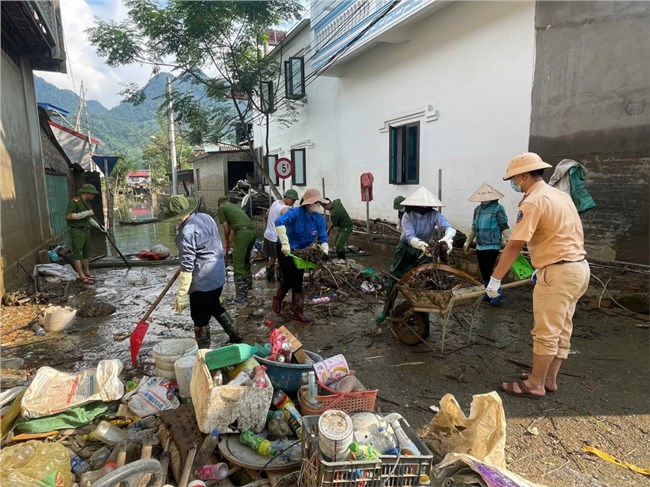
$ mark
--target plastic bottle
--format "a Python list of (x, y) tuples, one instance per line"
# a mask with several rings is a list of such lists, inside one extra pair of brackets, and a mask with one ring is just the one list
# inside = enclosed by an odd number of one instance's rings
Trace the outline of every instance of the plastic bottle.
[(371, 460), (379, 458), (379, 452), (369, 446), (354, 442), (348, 447), (353, 460)]
[(35, 455), (35, 448), (31, 444), (27, 443), (17, 449), (13, 451), (12, 457), (13, 463), (15, 467), (21, 467), (27, 465), (32, 459)]
[(254, 368), (254, 375), (252, 380), (254, 387), (261, 388), (265, 388), (268, 386), (266, 376), (266, 366), (262, 365)]
[(145, 440), (150, 439), (153, 441), (153, 444), (157, 444), (158, 442), (154, 435), (155, 431), (154, 429), (140, 429), (135, 428), (126, 430), (126, 439), (139, 443), (143, 443)]
[(74, 455), (71, 459), (71, 470), (77, 477), (89, 471), (90, 467), (89, 463), (84, 460), (78, 455)]
[(107, 462), (103, 467), (97, 470), (90, 471), (83, 474), (81, 476), (79, 484), (80, 487), (89, 487), (97, 481), (111, 472), (117, 467), (117, 464), (113, 462)]
[(101, 421), (93, 432), (89, 436), (90, 439), (95, 439), (104, 443), (112, 446), (127, 438), (126, 432), (106, 421)]
[(405, 455), (413, 455), (417, 456), (422, 454), (417, 447), (404, 431), (399, 422), (401, 415), (394, 413), (385, 417), (386, 421), (390, 422), (398, 442), (401, 453)]
[(226, 463), (221, 462), (219, 463), (210, 465), (206, 465), (200, 468), (195, 471), (195, 478), (199, 480), (222, 480), (226, 478), (228, 474), (229, 469)]
[(297, 436), (300, 437), (302, 432), (302, 416), (296, 407), (294, 402), (281, 390), (277, 390), (273, 396), (273, 403), (276, 408), (283, 410), (285, 416), (285, 420)]
[(252, 382), (250, 378), (246, 372), (242, 371), (232, 380), (227, 384), (230, 386), (251, 386)]
[(220, 433), (218, 429), (214, 429), (210, 434), (206, 436), (203, 442), (199, 448), (196, 455), (195, 465), (200, 466), (204, 465), (208, 460), (218, 445)]
[(46, 334), (46, 332), (44, 328), (38, 323), (34, 323), (32, 326), (32, 329), (36, 336), (45, 336)]
[(284, 413), (280, 411), (276, 411), (281, 414), (282, 418), (273, 418), (267, 422), (267, 428), (270, 434), (274, 438), (285, 438), (294, 434), (290, 427), (284, 419)]
[(271, 442), (272, 446), (290, 462), (300, 461), (302, 457), (302, 453), (301, 442), (293, 439), (283, 439)]
[(316, 406), (319, 404), (315, 398), (318, 393), (318, 387), (316, 383), (316, 379), (315, 372), (311, 371), (308, 374), (308, 400), (312, 405)]
[(90, 468), (94, 470), (101, 468), (107, 461), (111, 454), (111, 450), (106, 447), (102, 447), (94, 452), (90, 457), (88, 461)]
[(240, 435), (240, 442), (245, 445), (256, 451), (261, 455), (266, 456), (276, 456), (278, 453), (276, 449), (274, 449), (269, 441), (257, 435), (250, 430), (245, 430)]
[(400, 451), (399, 446), (394, 435), (389, 432), (384, 426), (372, 428), (370, 442), (371, 446), (382, 454), (391, 455), (398, 455)]
[(131, 423), (127, 428), (130, 429), (136, 428), (139, 429), (148, 429), (152, 428), (156, 425), (157, 417), (155, 416), (148, 416), (139, 420)]

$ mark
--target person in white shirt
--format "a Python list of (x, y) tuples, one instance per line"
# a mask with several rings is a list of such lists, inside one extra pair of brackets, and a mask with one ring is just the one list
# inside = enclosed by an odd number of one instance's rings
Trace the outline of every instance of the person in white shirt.
[(278, 235), (276, 229), (275, 223), (276, 219), (285, 213), (299, 199), (297, 191), (293, 189), (289, 189), (285, 191), (282, 199), (274, 201), (268, 211), (267, 227), (264, 233), (263, 256), (267, 260), (266, 271), (267, 281), (271, 282), (275, 280), (276, 276), (275, 265), (276, 264)]

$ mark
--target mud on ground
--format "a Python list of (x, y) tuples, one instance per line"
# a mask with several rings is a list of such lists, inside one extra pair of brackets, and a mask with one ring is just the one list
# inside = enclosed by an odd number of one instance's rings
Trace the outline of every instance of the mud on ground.
[[(599, 310), (587, 296), (576, 312), (572, 354), (563, 369), (558, 391), (538, 401), (502, 395), (507, 421), (507, 459), (510, 469), (535, 482), (551, 486), (648, 486), (648, 478), (581, 451), (586, 443), (643, 468), (650, 468), (650, 409), (647, 317), (616, 310)], [(248, 338), (264, 341), (270, 329), (262, 322), (268, 318), (285, 325), (311, 350), (327, 357), (342, 352), (365, 386), (380, 389), (377, 405), (382, 412), (400, 411), (416, 429), (429, 422), (434, 414), (428, 407), (437, 403), (444, 394), (452, 393), (467, 414), (473, 395), (493, 391), (502, 380), (514, 380), (530, 360), (532, 341), (529, 333), (532, 321), (531, 289), (521, 288), (506, 294), (500, 307), (480, 305), (470, 346), (466, 321), (471, 314), (472, 306), (460, 306), (451, 319), (445, 354), (440, 353), (441, 317), (432, 314), (431, 335), (425, 344), (409, 347), (398, 342), (387, 328), (377, 336), (374, 318), (382, 304), (371, 294), (366, 300), (353, 295), (344, 302), (308, 306), (306, 313), (317, 317), (312, 327), (293, 324), (287, 311), (279, 318), (270, 311), (270, 301), (276, 287), (264, 281), (255, 281), (251, 299), (247, 306), (228, 306)], [(173, 289), (154, 313), (141, 353), (142, 363), (137, 370), (130, 369), (128, 335), (176, 269), (171, 267), (95, 270), (97, 284), (91, 287), (72, 284), (68, 305), (76, 307), (99, 300), (115, 305), (117, 312), (105, 318), (78, 318), (70, 331), (36, 338), (30, 328), (2, 336), (2, 356), (24, 357), (26, 369), (47, 365), (69, 371), (93, 366), (102, 358), (118, 358), (124, 363), (127, 376), (153, 372), (152, 346), (163, 338), (194, 336), (188, 310), (178, 315), (173, 309)], [(37, 306), (3, 308), (2, 333), (38, 315)], [(212, 327), (213, 347), (224, 343), (227, 337), (213, 320)], [(235, 295), (231, 277), (224, 290), (225, 300)], [(602, 288), (594, 288), (591, 293), (597, 300)], [(387, 269), (386, 262), (374, 263)]]

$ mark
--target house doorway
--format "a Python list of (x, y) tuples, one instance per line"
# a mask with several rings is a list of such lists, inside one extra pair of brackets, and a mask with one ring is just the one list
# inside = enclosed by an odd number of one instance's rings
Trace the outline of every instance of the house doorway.
[(227, 161), (227, 186), (226, 191), (232, 188), (236, 185), (238, 180), (246, 180), (247, 173), (254, 173), (254, 163), (251, 161)]

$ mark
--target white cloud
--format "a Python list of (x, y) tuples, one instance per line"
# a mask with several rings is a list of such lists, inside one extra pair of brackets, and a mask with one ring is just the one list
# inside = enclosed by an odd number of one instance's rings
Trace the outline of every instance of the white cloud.
[(128, 12), (120, 0), (65, 0), (60, 3), (66, 46), (66, 51), (69, 61), (67, 74), (44, 72), (35, 72), (39, 76), (58, 87), (74, 90), (75, 85), (78, 94), (82, 80), (87, 92), (87, 99), (96, 99), (109, 108), (121, 102), (121, 97), (118, 93), (122, 90), (122, 84), (133, 83), (144, 85), (151, 75), (151, 68), (146, 66), (132, 65), (116, 68), (109, 67), (105, 64), (103, 59), (97, 56), (95, 49), (90, 43), (85, 30), (94, 25), (95, 15), (105, 20), (122, 20)]

